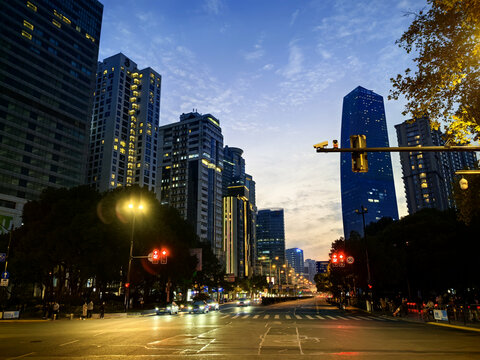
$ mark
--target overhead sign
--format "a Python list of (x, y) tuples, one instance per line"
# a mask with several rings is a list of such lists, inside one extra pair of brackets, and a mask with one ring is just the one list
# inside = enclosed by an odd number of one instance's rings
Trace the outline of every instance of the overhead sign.
[(2, 279), (8, 279), (9, 277), (9, 273), (10, 272), (6, 271), (2, 273), (0, 277)]
[(0, 253), (0, 262), (5, 262), (6, 258), (6, 253)]
[(353, 264), (354, 262), (354, 257), (352, 256), (348, 256), (346, 260), (347, 263), (349, 264)]

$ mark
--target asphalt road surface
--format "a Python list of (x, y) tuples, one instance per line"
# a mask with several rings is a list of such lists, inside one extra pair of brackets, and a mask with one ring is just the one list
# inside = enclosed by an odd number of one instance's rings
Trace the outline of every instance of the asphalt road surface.
[(478, 333), (369, 315), (361, 312), (344, 312), (326, 304), (320, 297), (268, 306), (259, 305), (239, 308), (233, 305), (224, 305), (220, 310), (204, 314), (186, 314), (108, 319), (66, 320), (35, 322), (0, 322), (0, 359), (93, 359), (98, 360), (187, 358), (204, 359), (235, 359), (258, 358), (277, 359), (304, 358), (329, 359), (480, 359), (480, 337)]

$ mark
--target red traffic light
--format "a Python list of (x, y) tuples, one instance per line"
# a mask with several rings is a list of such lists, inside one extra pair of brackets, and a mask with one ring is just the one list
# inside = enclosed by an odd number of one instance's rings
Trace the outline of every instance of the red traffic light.
[(152, 260), (157, 261), (158, 261), (160, 257), (160, 253), (158, 249), (154, 249), (152, 253)]
[(165, 255), (163, 256), (167, 255), (167, 252), (164, 248), (162, 251), (162, 255)]
[(131, 283), (125, 283), (125, 288), (129, 288), (130, 284)]
[(332, 263), (338, 263), (338, 258), (336, 253), (332, 254)]
[(162, 264), (167, 264), (167, 259), (168, 251), (166, 249), (162, 249), (161, 253), (161, 257), (160, 262)]

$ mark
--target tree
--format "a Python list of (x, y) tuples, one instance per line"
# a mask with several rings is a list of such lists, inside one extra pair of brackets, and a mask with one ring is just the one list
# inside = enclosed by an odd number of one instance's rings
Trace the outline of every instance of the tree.
[(397, 99), (402, 95), (406, 97), (407, 103), (403, 115), (410, 114), (415, 118), (427, 115), (432, 122), (432, 127), (438, 129), (442, 120), (446, 123), (446, 136), (458, 143), (468, 143), (471, 138), (478, 140), (480, 133), (480, 0), (427, 0), (428, 8), (413, 15), (414, 19), (408, 29), (396, 43), (408, 53), (415, 52), (416, 56), (413, 60), (417, 67), (413, 75), (411, 69), (406, 69), (404, 74), (391, 79), (393, 86), (388, 99)]

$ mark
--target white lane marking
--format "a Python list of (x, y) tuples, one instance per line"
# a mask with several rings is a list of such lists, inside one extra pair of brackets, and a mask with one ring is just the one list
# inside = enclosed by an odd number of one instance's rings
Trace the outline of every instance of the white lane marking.
[(75, 343), (79, 341), (80, 340), (74, 340), (60, 345), (58, 346), (63, 346)]
[(214, 339), (213, 338), (210, 342), (197, 351), (197, 354), (204, 350), (205, 349), (216, 340)]
[(337, 320), (337, 319), (331, 316), (327, 315), (325, 316), (333, 320)]
[(350, 320), (348, 318), (340, 316), (336, 316), (339, 318), (343, 320)]
[(253, 319), (257, 319), (260, 315), (256, 314), (258, 315), (254, 315), (253, 318)]
[(34, 354), (35, 354), (35, 352), (31, 352), (29, 353), (15, 357), (8, 358), (7, 360), (11, 360), (18, 359)]
[(295, 314), (295, 316), (297, 319), (301, 319), (303, 318), (299, 315)]
[(325, 318), (319, 315), (316, 315), (317, 318), (322, 320), (326, 319)]
[(302, 355), (304, 355), (301, 345), (300, 338), (299, 334), (298, 327), (296, 327), (296, 332), (298, 344), (301, 356)]
[(362, 316), (357, 316), (360, 318), (365, 320), (372, 321), (372, 319), (368, 317)]
[(285, 315), (286, 319), (291, 319), (291, 316), (289, 315)]
[(279, 319), (280, 317), (277, 313), (274, 317), (274, 319)]
[(269, 319), (270, 315), (269, 316), (268, 314), (264, 316), (264, 319)]
[(240, 315), (241, 314), (236, 314), (236, 315), (231, 318), (234, 319), (235, 319), (239, 317)]
[(230, 316), (231, 315), (225, 315), (220, 318), (223, 319), (224, 319)]
[(103, 334), (107, 331), (105, 331), (92, 335), (95, 337)]
[(245, 319), (249, 317), (251, 315), (249, 314), (246, 315), (241, 318)]
[(314, 319), (312, 316), (308, 315), (305, 316), (309, 319), (313, 319), (312, 320)]
[[(261, 353), (261, 351), (263, 344), (270, 329), (270, 326), (263, 335), (264, 336), (260, 336), (261, 340), (260, 345), (259, 343), (258, 353), (256, 354), (260, 355)], [(268, 316), (267, 314), (266, 316)]]

